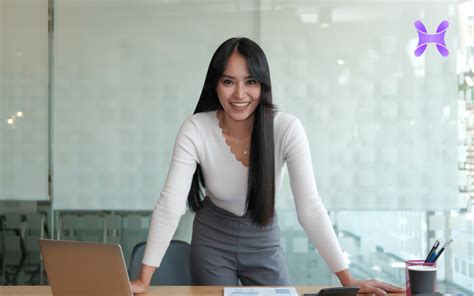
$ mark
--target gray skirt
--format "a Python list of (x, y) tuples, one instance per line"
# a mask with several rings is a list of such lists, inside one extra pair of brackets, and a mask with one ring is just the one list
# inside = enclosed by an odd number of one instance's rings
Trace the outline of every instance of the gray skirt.
[(290, 285), (284, 254), (280, 240), (280, 234), (276, 214), (272, 219), (270, 223), (264, 228), (253, 223), (249, 215), (239, 216), (225, 210), (212, 203), (210, 199), (206, 196), (203, 206), (197, 212), (194, 219), (191, 246), (191, 274), (194, 285), (212, 285), (237, 286), (239, 281), (244, 285), (272, 285), (285, 286)]

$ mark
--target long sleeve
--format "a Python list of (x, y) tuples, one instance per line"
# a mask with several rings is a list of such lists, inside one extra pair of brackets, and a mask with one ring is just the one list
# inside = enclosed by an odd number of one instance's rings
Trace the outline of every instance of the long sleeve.
[(332, 271), (337, 272), (342, 270), (348, 268), (345, 258), (338, 241), (333, 228), (326, 209), (317, 191), (314, 175), (309, 145), (305, 131), (300, 121), (296, 118), (290, 124), (283, 139), (284, 157), (287, 164), (291, 187), (294, 197), (298, 220), (301, 225)]
[(181, 216), (185, 213), (186, 207), (186, 202), (197, 163), (199, 163), (198, 154), (200, 147), (200, 139), (199, 130), (193, 117), (189, 117), (182, 125), (176, 139), (171, 163), (166, 181), (160, 197), (155, 206), (153, 211), (143, 263), (152, 266), (159, 266), (179, 223)]

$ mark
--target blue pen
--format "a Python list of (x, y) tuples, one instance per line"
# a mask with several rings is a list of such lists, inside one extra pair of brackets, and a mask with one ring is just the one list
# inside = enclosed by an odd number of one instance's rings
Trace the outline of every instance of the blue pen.
[(436, 262), (439, 257), (443, 252), (448, 245), (454, 240), (452, 239), (451, 239), (447, 241), (440, 250), (438, 254), (430, 261), (428, 262), (434, 262), (432, 263)]
[(435, 252), (438, 247), (440, 242), (437, 240), (436, 240), (432, 247), (432, 248), (429, 253), (424, 263), (429, 263), (431, 258)]
[(425, 263), (433, 263), (435, 258), (439, 255), (436, 254), (436, 252), (433, 252), (425, 261)]

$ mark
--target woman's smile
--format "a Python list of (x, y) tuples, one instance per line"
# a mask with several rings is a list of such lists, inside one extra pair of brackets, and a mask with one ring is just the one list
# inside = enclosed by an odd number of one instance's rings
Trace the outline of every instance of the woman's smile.
[(251, 102), (230, 102), (230, 104), (233, 108), (234, 110), (239, 111), (246, 111), (247, 107), (249, 106)]

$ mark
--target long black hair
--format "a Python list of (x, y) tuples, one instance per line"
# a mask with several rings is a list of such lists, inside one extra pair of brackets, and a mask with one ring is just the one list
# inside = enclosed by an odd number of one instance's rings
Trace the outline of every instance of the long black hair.
[[(253, 41), (247, 38), (230, 38), (219, 46), (212, 57), (207, 73), (202, 92), (193, 114), (223, 109), (218, 98), (216, 89), (218, 81), (221, 77), (225, 69), (230, 56), (235, 50), (246, 59), (251, 77), (258, 81), (261, 86), (260, 102), (255, 111), (254, 125), (251, 137), (247, 198), (247, 212), (255, 223), (262, 226), (267, 225), (274, 214), (275, 200), (275, 166), (273, 120), (276, 108), (272, 102), (271, 82), (268, 63), (263, 50)], [(192, 211), (197, 211), (203, 204), (203, 191), (205, 184), (199, 163), (194, 174), (188, 198), (188, 205)]]

